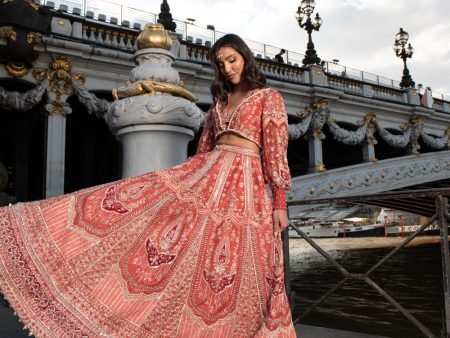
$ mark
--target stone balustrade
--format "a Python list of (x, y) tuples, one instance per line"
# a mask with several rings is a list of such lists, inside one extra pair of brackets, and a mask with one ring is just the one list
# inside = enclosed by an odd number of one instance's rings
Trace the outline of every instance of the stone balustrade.
[[(385, 101), (412, 104), (420, 104), (421, 93), (412, 101), (410, 92), (400, 89), (396, 89), (388, 86), (378, 85), (348, 77), (344, 73), (339, 75), (331, 73), (326, 73), (327, 83), (316, 83), (313, 77), (308, 77), (303, 68), (295, 64), (276, 62), (257, 54), (257, 63), (268, 78), (292, 83), (325, 85), (351, 95), (361, 96)], [(53, 12), (53, 17), (51, 29), (52, 33), (64, 35), (83, 41), (87, 41), (99, 47), (112, 48), (131, 54), (137, 50), (136, 39), (140, 31), (140, 25), (134, 25), (132, 29), (127, 21), (124, 25), (82, 17), (62, 11)], [(190, 39), (184, 40), (180, 39), (180, 43), (171, 51), (177, 59), (205, 65), (209, 64), (208, 54), (211, 42), (198, 39)], [(450, 103), (444, 100), (434, 99), (433, 109), (446, 113), (450, 113)]]

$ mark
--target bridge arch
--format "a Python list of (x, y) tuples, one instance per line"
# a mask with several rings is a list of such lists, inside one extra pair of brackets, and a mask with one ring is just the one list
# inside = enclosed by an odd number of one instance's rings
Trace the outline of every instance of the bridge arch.
[(444, 151), (433, 152), (417, 155), (412, 155), (387, 159), (375, 162), (363, 163), (327, 171), (323, 172), (294, 177), (292, 187), (289, 196), (289, 200), (303, 200), (334, 197), (345, 197), (378, 193), (409, 187), (426, 183), (450, 179), (450, 150), (442, 150)]
[[(0, 162), (4, 164), (7, 170), (8, 176), (8, 185), (3, 193), (7, 194), (10, 201), (24, 201), (42, 199), (44, 195), (45, 145), (45, 140), (46, 116), (43, 102), (26, 111), (16, 111), (0, 108)], [(0, 78), (0, 86), (6, 90), (12, 92), (25, 92), (35, 87), (34, 83), (28, 81), (8, 78)]]
[[(329, 129), (328, 125), (323, 125), (323, 131), (327, 137), (322, 142), (323, 156), (323, 161), (326, 169), (328, 170), (358, 164), (363, 162), (363, 150), (361, 145), (349, 145), (336, 141)], [(357, 126), (348, 122), (336, 121), (336, 124), (345, 129), (353, 131), (357, 130)]]
[[(88, 187), (120, 179), (121, 175), (122, 159), (121, 145), (109, 130), (103, 119), (88, 113), (87, 108), (81, 103), (76, 95), (73, 95), (66, 100), (72, 109), (72, 113), (66, 116), (66, 138), (65, 159), (64, 182), (64, 192), (68, 193)], [(94, 93), (98, 98), (112, 101), (112, 96), (110, 91), (98, 91)]]

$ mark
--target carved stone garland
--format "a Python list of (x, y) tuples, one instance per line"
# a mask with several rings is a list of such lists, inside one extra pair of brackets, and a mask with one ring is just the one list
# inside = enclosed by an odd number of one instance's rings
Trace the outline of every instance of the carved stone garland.
[(25, 111), (32, 108), (40, 102), (49, 85), (49, 81), (46, 79), (39, 84), (39, 85), (32, 89), (24, 93), (19, 92), (15, 91), (8, 91), (1, 87), (0, 88), (0, 107), (1, 107), (15, 111)]
[(49, 115), (58, 114), (65, 117), (73, 111), (66, 101), (68, 97), (73, 94), (77, 96), (81, 103), (87, 107), (89, 113), (94, 114), (95, 116), (103, 118), (111, 105), (108, 101), (98, 98), (84, 87), (85, 80), (85, 76), (81, 74), (72, 75), (71, 70), (71, 65), (69, 60), (62, 56), (54, 59), (47, 69), (41, 68), (33, 68), (33, 77), (40, 82), (36, 87), (24, 93), (13, 91), (8, 91), (0, 86), (0, 106), (13, 111), (24, 111), (30, 109), (39, 103), (42, 99), (45, 93), (47, 94), (47, 102), (45, 107)]
[[(384, 139), (389, 145), (396, 148), (407, 149), (409, 154), (419, 155), (420, 146), (418, 142), (419, 138), (422, 138), (423, 142), (433, 149), (441, 149), (450, 145), (450, 126), (442, 137), (437, 137), (427, 134), (423, 131), (424, 119), (422, 116), (412, 116), (408, 122), (400, 126), (403, 134), (397, 135), (391, 133), (378, 124), (376, 114), (372, 113), (368, 113), (363, 120), (356, 123), (358, 127), (356, 131), (348, 130), (341, 127), (336, 123), (336, 118), (330, 114), (329, 108), (327, 100), (320, 100), (312, 105), (303, 112), (296, 114), (302, 119), (298, 124), (289, 124), (289, 138), (292, 140), (298, 139), (303, 135), (310, 143), (310, 172), (320, 172), (325, 171), (322, 161), (321, 141), (326, 137), (322, 131), (323, 126), (326, 122), (334, 138), (340, 142), (349, 145), (356, 145), (361, 144), (366, 146), (363, 148), (364, 160), (373, 162), (376, 161), (374, 146), (378, 143), (374, 136), (374, 132), (378, 130), (380, 137)], [(311, 171), (311, 167), (316, 168)]]

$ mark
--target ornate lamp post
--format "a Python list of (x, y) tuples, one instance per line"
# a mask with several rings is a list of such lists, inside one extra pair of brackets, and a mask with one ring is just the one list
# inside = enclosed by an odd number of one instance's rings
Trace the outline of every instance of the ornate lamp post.
[[(408, 33), (401, 28), (400, 27), (400, 31), (396, 35), (395, 42), (393, 48), (397, 56), (402, 59), (404, 64), (403, 75), (400, 84), (400, 88), (414, 88), (415, 84), (410, 75), (407, 67), (406, 60), (407, 58), (411, 58), (413, 54), (414, 50), (410, 43), (408, 41), (409, 37)], [(407, 43), (409, 45), (405, 48)]]
[[(313, 30), (319, 31), (322, 21), (322, 20), (317, 12), (316, 15), (311, 21), (311, 15), (314, 10), (315, 6), (315, 0), (302, 0), (301, 4), (298, 8), (297, 13), (297, 20), (300, 27), (305, 29), (308, 34), (308, 38), (307, 49), (305, 55), (306, 55), (302, 62), (304, 66), (314, 64), (321, 65), (321, 60), (318, 56), (314, 48), (314, 44), (312, 41), (311, 34)], [(305, 22), (302, 22), (306, 15), (306, 18)]]

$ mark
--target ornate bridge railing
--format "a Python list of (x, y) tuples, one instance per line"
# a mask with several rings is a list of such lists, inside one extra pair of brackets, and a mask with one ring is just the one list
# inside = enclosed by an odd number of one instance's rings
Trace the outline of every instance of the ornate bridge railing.
[[(295, 224), (290, 223), (293, 229), (318, 252), (324, 257), (342, 274), (343, 278), (333, 287), (323, 294), (323, 296), (314, 303), (298, 317), (294, 319), (294, 324), (301, 322), (320, 304), (348, 281), (354, 280), (363, 281), (379, 293), (383, 298), (403, 315), (409, 322), (417, 327), (426, 337), (433, 338), (439, 337), (434, 333), (408, 310), (404, 307), (385, 290), (371, 278), (373, 273), (432, 224), (438, 223), (440, 231), (441, 259), (442, 260), (443, 296), (445, 307), (443, 316), (442, 329), (446, 337), (450, 337), (450, 257), (448, 235), (448, 226), (450, 219), (448, 200), (450, 196), (450, 187), (441, 189), (425, 189), (413, 191), (408, 191), (342, 198), (308, 200), (288, 202), (288, 206), (301, 205), (312, 205), (333, 202), (337, 203), (341, 202), (363, 204), (389, 205), (392, 201), (403, 200), (407, 205), (409, 200), (422, 201), (429, 210), (434, 198), (434, 212), (430, 212), (427, 216), (430, 216), (428, 222), (422, 226), (408, 237), (404, 239), (402, 243), (364, 273), (352, 273), (346, 267), (342, 266)], [(289, 261), (287, 261), (286, 276), (288, 281), (290, 276)], [(291, 292), (289, 280), (287, 286), (287, 291)], [(289, 260), (288, 252), (284, 260)]]
[[(132, 51), (136, 49), (133, 42), (138, 32), (146, 23), (156, 23), (158, 19), (158, 14), (148, 12), (104, 0), (40, 0), (39, 2), (64, 14), (69, 14), (88, 19), (83, 23), (83, 39), (105, 45), (105, 35), (107, 31), (116, 36), (116, 43), (112, 43), (114, 47)], [(324, 69), (326, 73), (350, 80), (356, 80), (374, 85), (396, 89), (400, 89), (400, 82), (389, 78), (349, 67), (330, 61), (325, 61)], [(176, 31), (185, 42), (198, 46), (209, 46), (226, 33), (215, 30), (214, 26), (202, 27), (187, 21), (173, 20), (177, 25)], [(257, 57), (262, 60), (272, 60), (282, 47), (273, 46), (252, 40), (244, 39)], [(302, 64), (303, 54), (293, 51), (285, 50), (286, 66), (297, 66)], [(432, 95), (436, 99), (449, 102), (450, 95), (433, 91)], [(102, 25), (100, 30), (96, 27), (96, 23)], [(116, 31), (120, 28), (126, 31)], [(111, 41), (115, 36), (111, 36)]]

